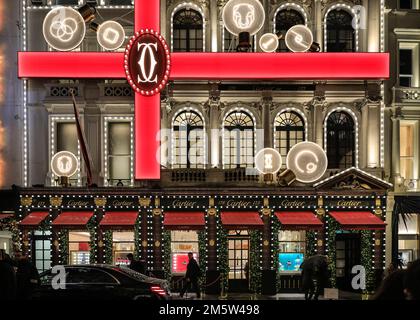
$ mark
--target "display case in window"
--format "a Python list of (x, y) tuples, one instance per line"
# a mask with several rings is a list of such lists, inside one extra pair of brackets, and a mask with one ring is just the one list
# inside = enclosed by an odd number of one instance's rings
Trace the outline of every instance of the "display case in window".
[(198, 261), (199, 257), (198, 252), (199, 252), (198, 245), (198, 235), (196, 231), (171, 231), (171, 268), (172, 274), (185, 274), (188, 262), (188, 253), (191, 252), (193, 253), (193, 257)]
[(70, 264), (73, 265), (85, 265), (90, 263), (90, 252), (88, 251), (71, 251), (70, 254)]
[(300, 273), (301, 269), (300, 267), (303, 262), (305, 257), (306, 241), (306, 235), (305, 231), (280, 230), (279, 235), (279, 252), (278, 256), (279, 268), (279, 272), (284, 273)]
[(134, 236), (134, 232), (113, 232), (113, 263), (116, 265), (127, 265), (130, 263), (126, 256), (130, 253), (135, 253)]
[(69, 260), (70, 264), (75, 265), (81, 265), (90, 263), (90, 236), (89, 232), (69, 232)]

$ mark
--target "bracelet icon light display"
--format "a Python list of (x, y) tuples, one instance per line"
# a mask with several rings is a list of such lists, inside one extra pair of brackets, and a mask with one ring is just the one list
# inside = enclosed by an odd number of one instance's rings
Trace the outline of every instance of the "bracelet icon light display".
[(282, 159), (280, 154), (276, 149), (270, 148), (264, 148), (257, 153), (255, 157), (255, 166), (258, 171), (263, 174), (274, 174), (279, 171), (282, 165)]
[(110, 20), (104, 22), (98, 26), (97, 31), (97, 40), (100, 46), (105, 50), (109, 51), (113, 51), (119, 49), (124, 43), (126, 34), (124, 29), (122, 25), (115, 21)]
[(61, 151), (53, 155), (52, 159), (50, 164), (52, 172), (58, 177), (63, 177), (68, 178), (76, 174), (79, 169), (80, 165), (78, 158), (72, 153), (68, 151)]

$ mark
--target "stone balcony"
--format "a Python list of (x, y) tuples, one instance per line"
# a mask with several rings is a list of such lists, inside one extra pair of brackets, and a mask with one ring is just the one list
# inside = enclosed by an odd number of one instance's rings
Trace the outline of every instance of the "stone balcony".
[(394, 102), (397, 103), (420, 103), (420, 87), (394, 87), (393, 90), (394, 98)]

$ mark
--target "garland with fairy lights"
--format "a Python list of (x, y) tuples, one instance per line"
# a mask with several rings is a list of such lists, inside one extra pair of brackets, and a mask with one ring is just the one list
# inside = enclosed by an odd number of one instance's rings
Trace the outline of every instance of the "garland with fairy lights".
[(261, 282), (262, 278), (261, 271), (262, 241), (261, 242), (262, 235), (261, 231), (252, 230), (250, 233), (250, 255), (249, 268), (250, 288), (251, 292), (256, 293), (261, 293)]
[(103, 241), (105, 258), (104, 261), (107, 264), (113, 264), (113, 231), (111, 230), (106, 230), (103, 235)]
[(310, 257), (316, 254), (317, 254), (316, 243), (316, 232), (314, 231), (306, 231), (306, 257)]
[(60, 258), (60, 262), (63, 266), (64, 265), (68, 264), (69, 252), (68, 253), (69, 239), (69, 232), (67, 229), (63, 229), (59, 231), (59, 235), (58, 239), (59, 245), (60, 251), (59, 249)]
[(141, 243), (142, 243), (141, 230), (141, 216), (140, 214), (136, 221), (134, 227), (134, 257), (135, 259), (139, 259), (140, 258), (142, 254), (141, 253), (142, 248)]
[(228, 279), (229, 272), (228, 255), (228, 236), (227, 232), (221, 225), (220, 216), (218, 216), (217, 227), (217, 248), (218, 266), (218, 270), (223, 279), (222, 283), (224, 287), (225, 291), (227, 291), (229, 282)]
[(96, 223), (95, 218), (91, 218), (87, 224), (87, 228), (89, 232), (90, 236), (89, 245), (90, 252), (89, 259), (89, 263), (94, 265), (97, 261), (97, 240)]
[(164, 255), (163, 256), (163, 264), (164, 278), (170, 282), (172, 274), (171, 269), (171, 231), (169, 230), (163, 230), (162, 233), (162, 247)]
[(332, 218), (328, 215), (327, 214), (326, 220), (326, 224), (327, 222), (328, 229), (326, 233), (327, 238), (326, 240), (327, 244), (328, 268), (330, 275), (331, 286), (332, 288), (336, 288), (336, 231), (338, 230), (339, 226), (337, 222)]
[(198, 247), (199, 253), (198, 251), (199, 259), (199, 265), (201, 272), (201, 276), (198, 283), (205, 284), (206, 278), (207, 255), (207, 248), (206, 235), (205, 231), (198, 231)]
[(0, 230), (3, 231), (8, 231), (10, 232), (12, 236), (13, 250), (15, 252), (17, 252), (21, 250), (21, 241), (20, 232), (19, 228), (18, 223), (14, 218), (15, 217), (10, 217), (2, 220), (0, 220)]
[(361, 264), (365, 267), (366, 275), (366, 291), (371, 293), (374, 289), (375, 285), (375, 276), (373, 268), (372, 257), (372, 231), (368, 230), (360, 230), (361, 238)]
[(279, 259), (278, 259), (280, 252), (280, 247), (279, 234), (281, 227), (281, 225), (278, 219), (274, 216), (271, 217), (272, 231), (272, 252), (273, 254), (272, 267), (276, 272), (276, 291), (279, 292), (281, 291), (281, 284), (280, 277), (281, 275), (279, 271)]

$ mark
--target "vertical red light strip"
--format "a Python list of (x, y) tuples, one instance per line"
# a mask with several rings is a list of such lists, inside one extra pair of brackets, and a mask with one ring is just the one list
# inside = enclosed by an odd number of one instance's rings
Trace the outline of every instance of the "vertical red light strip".
[[(140, 180), (149, 179), (160, 179), (160, 158), (158, 134), (160, 130), (160, 94), (150, 97), (143, 96), (136, 93), (135, 96), (135, 178)], [(135, 32), (144, 29), (151, 29), (160, 32), (160, 0), (135, 0)]]

